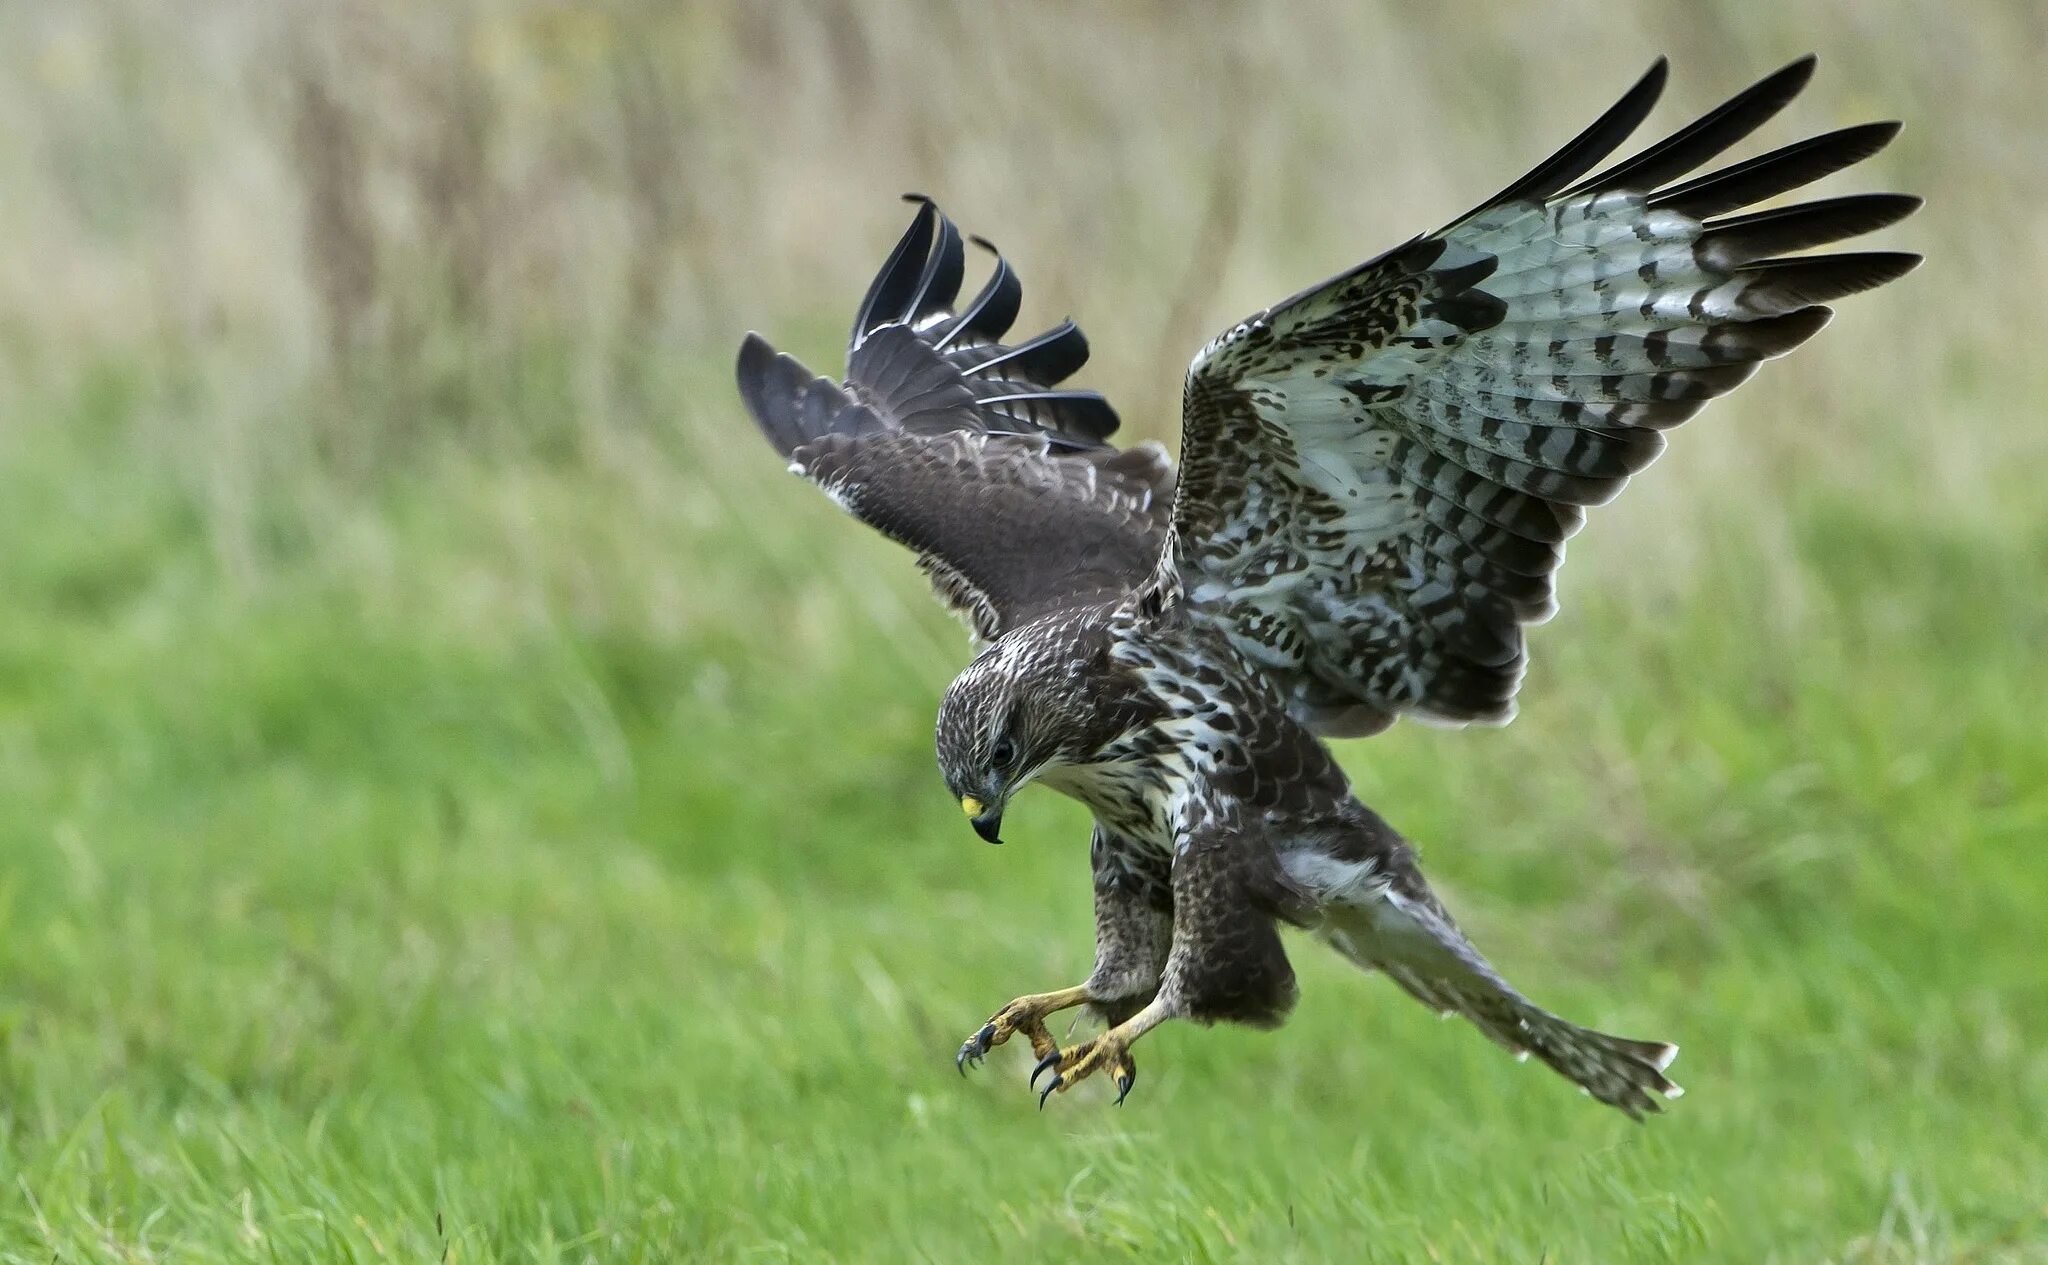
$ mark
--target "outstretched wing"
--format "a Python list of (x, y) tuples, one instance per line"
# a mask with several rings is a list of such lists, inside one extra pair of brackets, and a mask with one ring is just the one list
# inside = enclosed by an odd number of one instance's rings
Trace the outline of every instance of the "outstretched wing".
[(1154, 598), (1221, 627), (1287, 691), (1296, 715), (1325, 733), (1371, 733), (1402, 712), (1449, 723), (1506, 721), (1525, 664), (1523, 626), (1549, 617), (1565, 538), (1664, 449), (1664, 432), (1819, 330), (1832, 313), (1821, 303), (1898, 278), (1918, 256), (1879, 252), (1780, 257), (1876, 229), (1910, 214), (1918, 198), (1873, 194), (1728, 216), (1872, 155), (1897, 133), (1893, 122), (1846, 128), (1674, 185), (1777, 113), (1809, 80), (1811, 57), (1780, 71), (1630, 160), (1572, 185), (1620, 144), (1650, 110), (1666, 79), (1661, 59), (1622, 100), (1563, 150), (1470, 214), (1248, 319), (1214, 340), (1193, 362), (1185, 387), (1181, 482)]
[(1103, 396), (1059, 386), (1088, 359), (1086, 339), (1071, 321), (1012, 345), (1002, 342), (1020, 307), (1021, 284), (999, 254), (988, 283), (964, 306), (955, 305), (964, 270), (961, 235), (929, 200), (917, 198), (919, 211), (862, 302), (851, 336), (846, 381), (833, 384), (750, 333), (737, 361), (739, 391), (766, 438), (805, 476), (852, 514), (916, 552), (939, 595), (986, 640), (1063, 605), (1126, 593), (1151, 573), (1163, 541), (1174, 472), (1162, 448), (1150, 443), (1119, 452), (1105, 443), (1119, 422)]

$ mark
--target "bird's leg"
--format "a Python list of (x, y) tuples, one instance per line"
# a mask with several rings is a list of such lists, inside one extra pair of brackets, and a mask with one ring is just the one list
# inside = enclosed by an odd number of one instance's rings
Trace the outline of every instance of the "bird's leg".
[(998, 1010), (987, 1023), (961, 1046), (955, 1062), (963, 1074), (970, 1063), (976, 1063), (992, 1049), (1020, 1032), (1030, 1040), (1034, 1055), (1042, 1059), (1059, 1051), (1044, 1021), (1049, 1015), (1091, 1002), (1094, 998), (1086, 984), (1050, 992), (1019, 997)]
[(1039, 1102), (1100, 1071), (1114, 1079), (1121, 1104), (1137, 1074), (1129, 1052), (1134, 1042), (1167, 1019), (1186, 1017), (1201, 1023), (1231, 1022), (1263, 1027), (1277, 1026), (1293, 1003), (1297, 989), (1273, 920), (1277, 913), (1293, 914), (1292, 903), (1282, 900), (1272, 853), (1252, 846), (1236, 831), (1214, 830), (1185, 835), (1171, 861), (1171, 943), (1153, 996), (1138, 1010), (1097, 1037), (1068, 1050), (1043, 1053), (1031, 1081), (1050, 1073)]
[(1065, 1051), (1054, 1049), (1042, 1055), (1032, 1074), (1031, 1085), (1036, 1089), (1040, 1076), (1050, 1071), (1050, 1079), (1040, 1092), (1040, 1105), (1055, 1091), (1061, 1091), (1099, 1071), (1112, 1076), (1118, 1091), (1116, 1100), (1120, 1105), (1136, 1080), (1136, 1069), (1129, 1052), (1131, 1044), (1153, 1028), (1181, 1013), (1176, 1005), (1162, 997), (1156, 996), (1132, 1017), (1097, 1036)]
[(1045, 1024), (1048, 1015), (1084, 1004), (1109, 1025), (1118, 1025), (1140, 1011), (1157, 990), (1171, 942), (1173, 909), (1167, 861), (1098, 826), (1091, 851), (1095, 883), (1096, 963), (1087, 981), (1076, 987), (1020, 997), (1007, 1004), (962, 1045), (955, 1062), (962, 1071), (1019, 1032), (1029, 1038), (1035, 1059), (1043, 1060), (1059, 1051)]

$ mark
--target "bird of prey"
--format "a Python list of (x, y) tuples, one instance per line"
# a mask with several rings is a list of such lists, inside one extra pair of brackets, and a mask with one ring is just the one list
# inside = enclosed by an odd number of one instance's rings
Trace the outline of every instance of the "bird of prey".
[[(1664, 449), (1667, 431), (1821, 329), (1833, 300), (1900, 278), (1919, 257), (1891, 252), (1796, 253), (1892, 225), (1920, 205), (1910, 195), (1866, 194), (1743, 211), (1873, 155), (1895, 136), (1896, 122), (1849, 127), (1694, 175), (1781, 110), (1809, 81), (1812, 57), (1793, 63), (1638, 154), (1588, 176), (1646, 117), (1667, 79), (1663, 59), (1571, 143), (1474, 210), (1233, 325), (1196, 354), (1185, 378), (1179, 470), (1158, 445), (1108, 446), (1119, 419), (1102, 395), (1065, 386), (1088, 350), (1074, 323), (1006, 342), (1021, 301), (1018, 277), (991, 245), (992, 275), (964, 304), (962, 235), (926, 198), (858, 308), (843, 383), (825, 380), (749, 334), (737, 359), (740, 395), (777, 452), (848, 512), (914, 551), (941, 598), (970, 622), (980, 652), (944, 693), (935, 738), (943, 778), (981, 838), (997, 843), (1005, 806), (1025, 784), (1041, 782), (1089, 807), (1097, 955), (1086, 981), (1005, 1004), (958, 1051), (961, 1070), (1020, 1033), (1037, 1056), (1038, 1101), (1100, 1073), (1124, 1100), (1136, 1076), (1132, 1045), (1168, 1019), (1277, 1026), (1297, 999), (1278, 924), (1301, 926), (1440, 1012), (1460, 1014), (1519, 1057), (1533, 1055), (1600, 1101), (1639, 1118), (1681, 1091), (1664, 1075), (1675, 1046), (1608, 1035), (1567, 1022), (1519, 993), (1468, 941), (1424, 880), (1409, 842), (1354, 796), (1324, 739), (1374, 734), (1402, 716), (1454, 725), (1508, 721), (1525, 664), (1524, 628), (1551, 615), (1564, 540)], [(1062, 1050), (1047, 1029), (1050, 1014), (1087, 1006), (1106, 1030)]]

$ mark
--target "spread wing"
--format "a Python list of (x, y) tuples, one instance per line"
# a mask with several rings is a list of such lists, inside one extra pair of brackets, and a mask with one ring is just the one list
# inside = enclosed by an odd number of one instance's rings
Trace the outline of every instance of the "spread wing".
[(915, 551), (939, 595), (986, 640), (1062, 606), (1126, 593), (1152, 573), (1164, 536), (1174, 472), (1162, 448), (1150, 443), (1119, 452), (1105, 444), (1119, 420), (1102, 396), (1059, 385), (1087, 360), (1087, 342), (1072, 321), (1011, 345), (1003, 342), (1020, 306), (1021, 285), (999, 254), (986, 286), (963, 306), (956, 302), (964, 271), (961, 235), (928, 199), (915, 198), (921, 209), (868, 291), (852, 329), (845, 382), (823, 379), (750, 333), (737, 361), (739, 391), (764, 435), (790, 463), (850, 513)]
[(1821, 303), (1896, 279), (1919, 260), (1897, 252), (1782, 256), (1877, 229), (1911, 213), (1919, 199), (1875, 194), (1730, 215), (1875, 154), (1898, 130), (1891, 122), (1846, 128), (1676, 184), (1778, 112), (1810, 78), (1811, 57), (1782, 70), (1633, 158), (1582, 181), (1645, 117), (1665, 82), (1661, 60), (1622, 100), (1563, 150), (1470, 214), (1251, 317), (1214, 340), (1193, 362), (1185, 387), (1181, 482), (1154, 598), (1221, 627), (1287, 691), (1296, 715), (1325, 733), (1371, 733), (1402, 712), (1449, 723), (1506, 721), (1525, 664), (1523, 626), (1551, 615), (1565, 538), (1664, 449), (1664, 432), (1819, 330), (1832, 313)]

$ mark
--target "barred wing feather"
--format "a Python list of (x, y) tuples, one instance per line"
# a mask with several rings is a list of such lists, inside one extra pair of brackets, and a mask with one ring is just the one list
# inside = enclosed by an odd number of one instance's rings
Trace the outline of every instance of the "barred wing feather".
[(1646, 116), (1665, 80), (1661, 61), (1607, 114), (1535, 171), (1455, 222), (1284, 301), (1219, 336), (1193, 361), (1185, 387), (1182, 466), (1170, 540), (1151, 597), (1221, 627), (1284, 688), (1297, 715), (1326, 734), (1371, 733), (1402, 713), (1446, 723), (1506, 721), (1525, 662), (1523, 627), (1554, 611), (1554, 573), (1586, 507), (1604, 503), (1664, 449), (1666, 431), (1821, 329), (1831, 314), (1825, 302), (1896, 279), (1919, 261), (1906, 253), (1850, 253), (1781, 257), (1890, 225), (1919, 205), (1906, 195), (1862, 195), (1721, 218), (1870, 156), (1897, 132), (1889, 122), (1840, 130), (1673, 186), (1780, 110), (1811, 76), (1812, 58), (1796, 62), (1635, 157), (1578, 183)]

